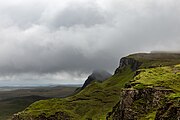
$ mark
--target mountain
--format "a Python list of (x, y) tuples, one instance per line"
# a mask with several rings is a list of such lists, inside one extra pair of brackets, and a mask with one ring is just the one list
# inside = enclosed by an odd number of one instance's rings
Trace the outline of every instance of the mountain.
[(102, 70), (94, 70), (96, 71), (92, 71), (94, 72), (89, 76), (88, 77), (84, 84), (83, 85), (81, 89), (83, 89), (94, 81), (101, 82), (102, 82), (107, 79), (111, 77), (112, 75), (106, 71)]
[(25, 110), (14, 115), (12, 119), (15, 120), (106, 120), (171, 120), (179, 120), (180, 116), (180, 101), (179, 103), (180, 97), (180, 54), (176, 53), (137, 53), (121, 58), (120, 63), (117, 69), (115, 70), (115, 74), (102, 82), (92, 82), (88, 85), (82, 90), (78, 93), (72, 96), (65, 98), (61, 99), (57, 98), (46, 100), (42, 100), (34, 103), (27, 108)]

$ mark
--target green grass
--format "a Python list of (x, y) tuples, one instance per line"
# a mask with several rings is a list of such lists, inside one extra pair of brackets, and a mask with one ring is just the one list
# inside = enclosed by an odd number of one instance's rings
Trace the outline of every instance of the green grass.
[(134, 74), (128, 66), (122, 73), (119, 73), (113, 76), (104, 82), (102, 83), (94, 82), (88, 86), (83, 90), (77, 94), (73, 96), (67, 98), (61, 99), (57, 99), (44, 100), (36, 102), (28, 107), (24, 112), (21, 112), (21, 117), (25, 119), (28, 117), (26, 116), (31, 116), (35, 117), (45, 112), (47, 117), (54, 114), (59, 111), (60, 112), (64, 112), (69, 115), (73, 119), (77, 120), (78, 119), (82, 119), (82, 120), (86, 119), (101, 120), (99, 119), (105, 120), (107, 113), (111, 111), (113, 107), (119, 100), (121, 89), (122, 88), (124, 87), (126, 83), (133, 79)]
[(157, 111), (154, 111), (150, 113), (145, 116), (141, 117), (140, 120), (155, 120), (156, 112)]
[(180, 92), (176, 92), (178, 93), (173, 93), (167, 96), (168, 98), (172, 100), (175, 99), (180, 99)]
[[(180, 64), (177, 65), (161, 67), (150, 68), (146, 69), (142, 69), (138, 70), (141, 73), (134, 77), (134, 78), (133, 82), (130, 83), (134, 85), (133, 88), (136, 89), (143, 89), (147, 87), (156, 87), (156, 89), (169, 89), (174, 91), (174, 93), (169, 94), (166, 96), (163, 97), (167, 100), (165, 101), (170, 101), (172, 102), (174, 106), (179, 106), (178, 102), (180, 99)], [(151, 110), (146, 114), (144, 114), (139, 108), (138, 111), (143, 115), (139, 115), (142, 116), (138, 119), (143, 120), (154, 120), (155, 118), (156, 112), (158, 108), (151, 108)], [(135, 107), (140, 108), (140, 105), (143, 105), (144, 100), (141, 99), (134, 102), (135, 106)], [(164, 104), (166, 104), (162, 102), (162, 106)]]
[(139, 70), (142, 72), (134, 78), (135, 82), (136, 83), (140, 83), (147, 86), (155, 86), (160, 87), (169, 88), (177, 92), (180, 92), (180, 72), (179, 65), (175, 65), (175, 66), (158, 67), (154, 68), (144, 69)]
[(140, 62), (142, 62), (142, 64), (140, 68), (147, 68), (151, 67), (166, 66), (175, 65), (180, 63), (180, 54), (178, 53), (140, 53), (136, 54), (133, 54), (126, 57), (128, 58), (132, 58)]
[[(171, 89), (176, 93), (169, 96), (170, 98), (174, 97), (179, 97), (180, 87), (180, 54), (169, 54), (165, 53), (163, 54), (155, 53), (153, 54), (136, 54), (128, 56), (127, 58), (132, 58), (141, 62), (142, 62), (139, 71), (141, 73), (134, 77), (134, 72), (130, 68), (130, 66), (125, 67), (122, 72), (118, 73), (114, 75), (110, 78), (102, 83), (99, 83), (95, 81), (89, 85), (84, 89), (75, 95), (62, 99), (58, 99), (56, 98), (48, 100), (44, 100), (36, 102), (31, 105), (22, 112), (19, 113), (21, 118), (25, 118), (23, 119), (26, 120), (30, 117), (34, 118), (44, 113), (46, 117), (53, 115), (57, 112), (62, 112), (70, 116), (72, 120), (83, 120), (87, 119), (100, 120), (105, 120), (107, 113), (112, 111), (112, 108), (118, 103), (120, 99), (121, 91), (127, 84), (134, 85), (132, 89), (143, 89), (146, 87), (157, 87), (165, 89)], [(154, 110), (150, 110), (148, 114), (141, 116), (143, 120), (154, 120), (156, 112)], [(143, 99), (139, 99), (141, 100), (136, 101), (135, 106), (145, 104)]]

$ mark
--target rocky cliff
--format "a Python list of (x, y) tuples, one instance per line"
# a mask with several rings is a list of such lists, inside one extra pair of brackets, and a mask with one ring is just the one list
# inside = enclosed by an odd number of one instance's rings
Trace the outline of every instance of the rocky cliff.
[(132, 58), (124, 57), (120, 59), (119, 67), (115, 70), (115, 74), (123, 71), (124, 68), (128, 66), (134, 71), (137, 70), (141, 65), (143, 63)]
[[(180, 120), (180, 111), (179, 113), (180, 103), (180, 54), (159, 54), (154, 53), (148, 54), (140, 53), (142, 54), (135, 54), (124, 57), (120, 61), (119, 67), (116, 69), (115, 74), (108, 79), (104, 81), (105, 78), (100, 75), (102, 74), (94, 74), (90, 75), (84, 85), (82, 90), (76, 94), (67, 98), (63, 99), (52, 99), (43, 101), (39, 101), (31, 105), (26, 109), (24, 111), (14, 115), (13, 120), (33, 120), (70, 120), (105, 120), (103, 119), (112, 120)], [(91, 82), (99, 79), (100, 82)]]
[(158, 108), (163, 105), (164, 97), (165, 96), (174, 92), (171, 90), (162, 89), (156, 88), (148, 88), (144, 89), (138, 89), (140, 90), (134, 89), (126, 89), (122, 91), (122, 94), (120, 102), (119, 101), (113, 109), (112, 112), (108, 113), (106, 120), (112, 119), (115, 120), (137, 120), (144, 116), (145, 115), (152, 112)]
[(120, 64), (115, 73), (122, 72), (125, 67), (129, 66), (135, 73), (133, 79), (127, 83), (120, 96), (120, 101), (113, 107), (112, 111), (108, 113), (106, 119), (109, 120), (113, 119), (114, 120), (180, 120), (180, 69), (179, 60), (180, 54), (158, 54), (154, 53), (152, 54), (139, 54), (131, 55), (120, 60)]

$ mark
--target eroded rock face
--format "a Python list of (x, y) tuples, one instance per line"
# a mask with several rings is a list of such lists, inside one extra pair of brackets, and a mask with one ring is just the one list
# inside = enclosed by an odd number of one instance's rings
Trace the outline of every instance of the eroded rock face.
[(164, 96), (172, 92), (171, 90), (167, 90), (151, 88), (148, 88), (139, 90), (133, 89), (127, 89), (122, 91), (122, 99), (116, 105), (113, 109), (114, 110), (107, 115), (107, 120), (111, 119), (116, 120), (136, 120), (140, 114), (144, 114), (149, 112), (148, 111), (158, 107), (161, 106)]
[(180, 120), (180, 101), (176, 101), (179, 103), (173, 102), (172, 101), (167, 103), (166, 104), (158, 109), (157, 112), (155, 119), (156, 120)]
[(130, 66), (130, 68), (134, 71), (138, 69), (141, 65), (142, 63), (132, 58), (123, 57), (122, 59), (121, 57), (120, 63), (118, 68), (116, 69), (115, 74), (119, 72), (121, 72), (121, 69), (122, 71), (125, 67)]

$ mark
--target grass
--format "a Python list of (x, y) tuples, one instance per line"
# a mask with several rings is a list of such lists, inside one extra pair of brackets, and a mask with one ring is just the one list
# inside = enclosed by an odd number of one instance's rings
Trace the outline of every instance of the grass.
[[(137, 70), (141, 73), (136, 76), (135, 76), (133, 81), (131, 84), (135, 85), (132, 87), (135, 89), (143, 89), (147, 87), (155, 87), (163, 90), (164, 89), (169, 89), (174, 91), (174, 93), (169, 94), (166, 96), (164, 96), (164, 99), (166, 99), (166, 102), (168, 101), (173, 103), (173, 106), (179, 106), (180, 94), (180, 64), (175, 65), (167, 66), (163, 67), (159, 67), (143, 69)], [(138, 119), (143, 120), (155, 120), (155, 118), (156, 112), (158, 108), (151, 108), (149, 112), (145, 114), (140, 110), (142, 109), (139, 109), (145, 100), (139, 99), (141, 100), (136, 100), (134, 103), (137, 108), (139, 112), (138, 112), (140, 115), (141, 111), (142, 113), (143, 114), (138, 116), (142, 116)], [(163, 101), (161, 105), (165, 104)], [(148, 104), (145, 104), (145, 106), (148, 106)]]
[[(112, 111), (112, 108), (118, 103), (120, 99), (121, 91), (126, 85), (134, 85), (132, 89), (143, 89), (146, 87), (157, 87), (165, 89), (171, 89), (176, 93), (167, 97), (174, 98), (179, 97), (180, 87), (180, 54), (171, 54), (165, 53), (161, 54), (157, 53), (153, 53), (149, 54), (136, 54), (128, 56), (127, 58), (132, 58), (141, 62), (142, 62), (139, 71), (141, 73), (134, 77), (134, 72), (130, 68), (130, 66), (125, 67), (123, 71), (114, 75), (106, 81), (99, 83), (95, 81), (84, 89), (75, 95), (62, 99), (58, 99), (56, 98), (48, 100), (44, 100), (36, 102), (31, 105), (22, 112), (19, 113), (21, 118), (28, 120), (28, 116), (33, 118), (43, 114), (47, 117), (53, 115), (57, 112), (62, 112), (68, 115), (73, 120), (86, 120), (84, 119), (91, 120), (105, 120), (108, 112)], [(141, 110), (138, 110), (142, 112), (141, 120), (154, 120), (156, 112), (153, 108), (146, 114), (142, 114), (145, 112)], [(141, 108), (142, 104), (146, 104), (143, 99), (139, 99), (134, 103), (135, 107), (139, 108), (138, 104)]]
[(153, 86), (169, 88), (177, 92), (180, 92), (180, 73), (179, 64), (174, 66), (159, 67), (146, 69), (142, 69), (139, 71), (143, 71), (141, 73), (134, 78), (135, 82), (136, 83), (140, 83), (147, 86)]
[(157, 111), (152, 111), (154, 112), (151, 112), (145, 116), (141, 117), (140, 120), (155, 120), (156, 112)]
[(105, 120), (107, 113), (111, 111), (114, 105), (119, 101), (119, 97), (121, 92), (121, 88), (123, 88), (128, 81), (132, 80), (134, 74), (128, 66), (122, 73), (119, 73), (113, 76), (104, 82), (102, 83), (95, 82), (86, 87), (86, 88), (77, 94), (73, 96), (67, 98), (61, 99), (53, 99), (40, 101), (36, 102), (28, 107), (24, 112), (21, 112), (21, 117), (25, 119), (28, 119), (25, 117), (30, 116), (36, 117), (45, 112), (47, 117), (54, 114), (59, 111), (60, 112), (64, 112), (70, 116), (71, 116), (71, 119), (82, 119), (82, 120), (86, 119), (101, 120)]
[(175, 99), (180, 99), (180, 92), (176, 92), (178, 93), (173, 93), (167, 96), (168, 98), (172, 100)]
[(128, 58), (132, 58), (140, 62), (142, 62), (142, 64), (140, 68), (147, 68), (151, 67), (166, 66), (175, 65), (180, 63), (180, 53), (139, 53), (137, 54), (133, 54), (126, 57)]

